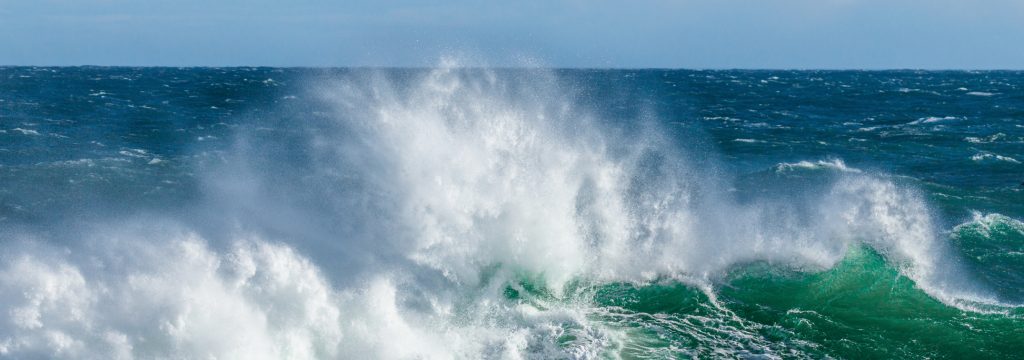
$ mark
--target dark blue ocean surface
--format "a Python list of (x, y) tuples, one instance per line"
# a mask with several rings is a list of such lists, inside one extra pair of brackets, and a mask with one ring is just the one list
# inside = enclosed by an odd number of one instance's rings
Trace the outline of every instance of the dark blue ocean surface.
[(448, 358), (511, 357), (602, 358), (727, 357), (944, 358), (1021, 356), (1024, 336), (1024, 72), (371, 69), (0, 67), (0, 245), (0, 357), (181, 357)]

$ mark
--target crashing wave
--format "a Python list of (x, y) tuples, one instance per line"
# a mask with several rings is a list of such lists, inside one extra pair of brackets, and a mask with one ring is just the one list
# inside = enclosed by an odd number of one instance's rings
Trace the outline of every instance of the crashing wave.
[[(966, 278), (940, 237), (923, 197), (886, 177), (848, 167), (839, 159), (778, 164), (775, 172), (828, 169), (839, 173), (825, 192), (807, 197), (796, 188), (791, 202), (735, 200), (717, 170), (693, 162), (650, 126), (639, 130), (613, 129), (578, 105), (550, 73), (538, 70), (512, 76), (488, 70), (445, 67), (405, 78), (379, 73), (357, 73), (319, 88), (319, 95), (335, 112), (312, 120), (293, 137), (242, 136), (230, 162), (205, 174), (209, 212), (218, 218), (183, 228), (142, 225), (144, 231), (106, 232), (52, 242), (86, 244), (67, 251), (43, 245), (7, 246), (0, 270), (0, 300), (9, 312), (0, 316), (0, 355), (16, 357), (85, 358), (364, 358), (597, 357), (624, 335), (587, 317), (598, 312), (588, 301), (512, 302), (506, 292), (521, 276), (533, 277), (552, 299), (564, 299), (572, 283), (645, 283), (668, 277), (703, 290), (714, 303), (715, 286), (737, 265), (759, 262), (811, 271), (831, 268), (855, 245), (870, 245), (928, 294), (948, 304), (963, 307), (995, 301)], [(147, 154), (126, 149), (121, 155), (141, 158)]]

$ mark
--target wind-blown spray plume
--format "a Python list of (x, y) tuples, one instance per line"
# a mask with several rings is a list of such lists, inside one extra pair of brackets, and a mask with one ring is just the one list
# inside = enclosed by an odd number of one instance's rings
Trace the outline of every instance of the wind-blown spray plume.
[[(0, 301), (7, 312), (0, 317), (0, 356), (71, 358), (485, 358), (596, 357), (632, 349), (640, 336), (606, 320), (639, 316), (600, 302), (600, 295), (621, 284), (681, 283), (701, 291), (693, 297), (707, 300), (702, 309), (719, 320), (687, 318), (672, 326), (693, 331), (692, 350), (677, 349), (682, 355), (708, 354), (706, 347), (772, 353), (785, 351), (755, 335), (765, 327), (737, 317), (715, 300), (719, 288), (734, 268), (759, 263), (806, 272), (824, 271), (843, 259), (849, 250), (868, 246), (927, 293), (949, 305), (990, 309), (1000, 303), (972, 283), (940, 237), (922, 197), (885, 176), (850, 168), (838, 160), (779, 165), (772, 174), (800, 171), (822, 172), (822, 184), (739, 200), (713, 162), (696, 162), (691, 150), (659, 135), (656, 125), (637, 119), (620, 128), (578, 103), (574, 88), (546, 70), (499, 71), (445, 67), (425, 72), (357, 72), (320, 84), (315, 91), (329, 108), (295, 125), (264, 118), (244, 132), (226, 164), (205, 172), (206, 205), (198, 212), (216, 216), (203, 221), (139, 220), (143, 224), (86, 233), (72, 252), (45, 245), (9, 246), (0, 265)], [(793, 343), (792, 354), (815, 349), (814, 343)]]

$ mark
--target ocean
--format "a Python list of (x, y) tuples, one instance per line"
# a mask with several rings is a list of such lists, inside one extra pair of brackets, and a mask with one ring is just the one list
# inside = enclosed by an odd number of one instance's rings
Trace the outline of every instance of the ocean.
[(797, 359), (935, 359), (1024, 358), (1024, 71), (825, 71), (497, 69), (444, 66), (423, 69), (0, 67), (0, 358), (139, 359), (169, 358), (266, 359), (655, 359), (678, 358)]

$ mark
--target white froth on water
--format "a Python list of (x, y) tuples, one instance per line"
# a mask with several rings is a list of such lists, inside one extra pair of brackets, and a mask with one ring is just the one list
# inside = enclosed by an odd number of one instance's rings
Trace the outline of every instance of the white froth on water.
[(933, 297), (947, 304), (966, 310), (979, 311), (988, 306), (1008, 306), (989, 294), (988, 290), (976, 284), (960, 263), (944, 237), (940, 237), (929, 211), (920, 195), (910, 189), (901, 188), (891, 181), (864, 176), (841, 179), (833, 189), (831, 195), (822, 202), (824, 223), (830, 226), (831, 238), (868, 244), (879, 251), (905, 275), (915, 281), (917, 286)]
[(1015, 231), (1020, 235), (1024, 235), (1024, 222), (998, 213), (994, 213), (984, 214), (977, 211), (972, 211), (972, 220), (958, 225), (952, 231), (956, 233), (969, 226), (975, 231), (980, 232), (983, 236), (987, 238), (991, 236), (990, 232), (992, 228), (998, 225), (1005, 226)]
[(38, 136), (41, 135), (37, 130), (20, 128), (15, 128), (10, 130), (18, 132), (24, 135)]
[(930, 117), (920, 118), (914, 121), (907, 123), (907, 125), (927, 124), (941, 122), (957, 120), (961, 120), (962, 118), (951, 116), (937, 117), (934, 116)]
[(990, 92), (974, 91), (973, 91), (965, 93), (968, 95), (975, 96), (981, 96), (985, 97), (992, 96), (995, 94)]
[(16, 358), (239, 358), (262, 359), (328, 357), (336, 355), (338, 343), (342, 338), (339, 308), (329, 287), (318, 274), (315, 266), (285, 247), (259, 242), (241, 242), (233, 249), (223, 254), (212, 252), (200, 238), (187, 234), (153, 241), (108, 238), (91, 254), (54, 256), (53, 248), (11, 255), (0, 269), (0, 290), (3, 307), (10, 310), (0, 321), (0, 354)]
[(989, 152), (980, 152), (971, 156), (971, 160), (976, 162), (997, 161), (1005, 162), (1009, 163), (1020, 164), (1020, 161), (1014, 158), (993, 153)]
[(402, 359), (415, 358), (474, 358), (487, 355), (509, 358), (545, 356), (566, 357), (567, 350), (555, 347), (555, 337), (565, 333), (560, 324), (583, 322), (582, 314), (569, 308), (543, 311), (529, 305), (502, 304), (489, 294), (467, 300), (448, 298), (444, 291), (417, 295), (423, 289), (392, 274), (380, 273), (344, 290), (332, 286), (313, 263), (289, 247), (254, 238), (239, 239), (224, 250), (215, 250), (196, 234), (158, 226), (166, 236), (153, 237), (139, 231), (88, 236), (88, 254), (34, 244), (5, 257), (0, 270), (0, 306), (8, 311), (0, 316), (0, 357), (23, 358), (95, 359), (166, 358), (271, 359), (352, 358)]
[(965, 141), (972, 143), (978, 143), (976, 144), (987, 143), (992, 143), (1000, 140), (1006, 138), (1006, 134), (1002, 133), (998, 133), (985, 137), (965, 137)]
[[(349, 232), (322, 234), (297, 227), (279, 227), (275, 239), (261, 233), (238, 235), (222, 248), (191, 230), (162, 227), (89, 235), (72, 254), (43, 246), (9, 247), (0, 265), (0, 302), (8, 312), (0, 315), (0, 356), (58, 358), (478, 358), (597, 357), (618, 335), (586, 318), (586, 301), (542, 304), (508, 301), (501, 293), (520, 276), (532, 277), (558, 300), (571, 280), (646, 282), (663, 276), (684, 281), (714, 296), (715, 283), (736, 265), (759, 261), (806, 270), (821, 270), (836, 264), (851, 246), (868, 243), (931, 295), (951, 305), (991, 301), (965, 279), (938, 234), (922, 197), (882, 176), (870, 175), (837, 159), (778, 164), (774, 170), (833, 169), (839, 179), (811, 202), (736, 201), (729, 193), (721, 173), (691, 163), (654, 130), (618, 135), (577, 105), (552, 75), (537, 69), (513, 79), (506, 74), (447, 66), (398, 82), (384, 75), (351, 77), (325, 85), (321, 95), (337, 108), (325, 130), (312, 136), (316, 172), (296, 176), (327, 187), (306, 189), (310, 198), (330, 198), (322, 213), (289, 212), (264, 197), (275, 183), (257, 170), (225, 170), (212, 173), (212, 188), (226, 190), (214, 200), (232, 202), (227, 208), (270, 208), (271, 218), (249, 218), (246, 212), (221, 214), (251, 223), (323, 220), (351, 224)], [(152, 157), (144, 150), (131, 149), (120, 152), (127, 157)], [(277, 241), (318, 241), (331, 246), (311, 247)], [(563, 335), (577, 340), (558, 346)], [(299, 253), (316, 247), (325, 253)]]
[(810, 161), (804, 160), (794, 163), (781, 163), (776, 165), (775, 168), (776, 172), (781, 172), (792, 171), (798, 169), (806, 169), (810, 170), (821, 169), (829, 169), (843, 172), (858, 173), (862, 172), (860, 169), (848, 167), (842, 159), (830, 159), (828, 160), (824, 160)]

